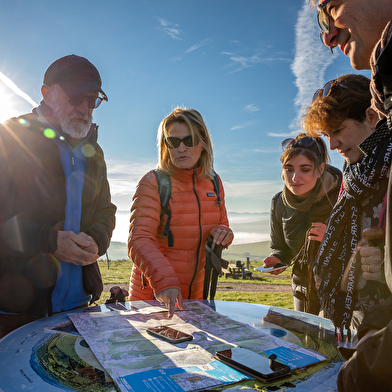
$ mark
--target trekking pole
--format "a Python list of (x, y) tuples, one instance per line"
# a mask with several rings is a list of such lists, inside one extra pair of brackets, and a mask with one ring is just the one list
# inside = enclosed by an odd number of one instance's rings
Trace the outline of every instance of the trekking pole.
[(384, 234), (383, 230), (379, 227), (370, 227), (363, 230), (363, 238), (367, 241), (369, 246), (373, 247), (382, 246), (383, 242)]
[(109, 268), (109, 261), (108, 252), (106, 252), (106, 256), (108, 265), (108, 270)]

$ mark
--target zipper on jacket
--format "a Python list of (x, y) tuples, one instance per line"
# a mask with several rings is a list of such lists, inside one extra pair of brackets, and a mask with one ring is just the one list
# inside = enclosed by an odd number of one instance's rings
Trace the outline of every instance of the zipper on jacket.
[(142, 281), (142, 286), (139, 288), (143, 289), (148, 285), (146, 284), (143, 272), (141, 275)]
[(198, 244), (196, 263), (194, 274), (191, 281), (189, 288), (189, 292), (188, 299), (191, 299), (192, 286), (197, 273), (199, 260), (201, 241), (202, 243), (202, 236), (201, 217), (201, 213), (200, 202), (196, 191), (195, 182), (195, 178), (198, 180), (196, 176), (196, 169), (194, 169), (192, 177), (193, 189), (198, 204), (199, 216), (198, 222), (199, 224), (199, 246)]
[[(65, 140), (63, 141), (69, 150), (71, 163), (70, 186), (71, 190), (75, 189), (75, 174), (74, 176), (75, 168), (75, 150), (78, 146), (74, 147)], [(65, 273), (69, 274), (67, 278), (64, 282), (64, 286), (60, 298), (60, 303), (61, 309), (65, 309), (65, 303), (67, 300), (67, 294), (71, 287), (72, 275), (69, 271)], [(75, 217), (72, 212), (69, 218), (70, 220), (69, 224), (72, 226), (74, 225)], [(75, 201), (73, 198), (69, 198), (72, 200), (72, 205), (74, 206)], [(74, 208), (71, 208), (71, 212), (72, 211), (74, 211)], [(81, 143), (85, 143), (84, 139)]]

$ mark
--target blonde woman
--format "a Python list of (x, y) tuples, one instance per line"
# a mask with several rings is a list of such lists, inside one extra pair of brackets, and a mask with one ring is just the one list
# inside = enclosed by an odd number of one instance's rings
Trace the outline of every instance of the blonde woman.
[(213, 236), (214, 244), (229, 245), (234, 237), (229, 225), (225, 206), (223, 185), (219, 177), (219, 198), (215, 191), (212, 180), (214, 173), (212, 143), (210, 134), (201, 115), (196, 110), (185, 108), (177, 108), (162, 121), (158, 131), (159, 162), (158, 170), (169, 175), (171, 182), (171, 195), (169, 203), (169, 209), (171, 213), (170, 228), (173, 240), (173, 244), (161, 235), (165, 227), (167, 215), (161, 216), (161, 204), (156, 176), (151, 170), (140, 180), (135, 193), (131, 210), (129, 242), (129, 256), (134, 262), (130, 282), (130, 301), (156, 299), (166, 304), (169, 311), (169, 317), (172, 317), (176, 306), (182, 307), (182, 299), (203, 299), (205, 252), (204, 247), (208, 237)]

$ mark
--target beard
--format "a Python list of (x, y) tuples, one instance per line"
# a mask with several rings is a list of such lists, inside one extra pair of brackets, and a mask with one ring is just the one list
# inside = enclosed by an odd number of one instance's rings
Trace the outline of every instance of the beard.
[[(74, 110), (70, 115), (64, 115), (62, 111), (61, 107), (56, 100), (56, 96), (55, 96), (46, 103), (52, 109), (53, 113), (53, 118), (55, 118), (61, 126), (64, 133), (75, 139), (81, 139), (86, 137), (91, 127), (92, 123), (92, 116), (82, 114)], [(81, 119), (87, 122), (84, 123), (79, 121), (73, 121), (76, 119)]]
[[(52, 108), (53, 112), (53, 117), (58, 121), (62, 128), (64, 133), (68, 134), (72, 138), (81, 139), (86, 137), (91, 127), (92, 123), (92, 118), (87, 115), (81, 115), (66, 116), (62, 115), (61, 110), (57, 110)], [(88, 121), (85, 123), (78, 121), (72, 121), (75, 119), (82, 119)]]

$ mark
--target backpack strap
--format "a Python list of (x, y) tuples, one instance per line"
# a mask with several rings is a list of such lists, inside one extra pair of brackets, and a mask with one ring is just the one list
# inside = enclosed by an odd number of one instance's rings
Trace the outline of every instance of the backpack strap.
[(213, 172), (213, 177), (211, 181), (212, 181), (215, 193), (217, 197), (217, 202), (219, 207), (221, 206), (222, 202), (221, 198), (220, 197), (219, 180), (219, 178), (216, 172), (214, 170)]
[(167, 215), (167, 219), (164, 230), (161, 236), (168, 239), (168, 246), (172, 248), (174, 244), (173, 241), (173, 237), (171, 232), (169, 228), (170, 227), (171, 213), (169, 207), (169, 202), (171, 195), (171, 180), (169, 175), (164, 173), (158, 169), (154, 169), (153, 172), (156, 178), (158, 186), (158, 190), (160, 198), (161, 206), (160, 219), (166, 214)]
[[(168, 239), (168, 243), (169, 247), (173, 247), (174, 243), (172, 234), (170, 228), (171, 212), (169, 208), (169, 202), (171, 195), (171, 180), (169, 175), (165, 173), (158, 169), (154, 169), (153, 172), (156, 178), (158, 186), (158, 190), (160, 198), (161, 206), (160, 218), (162, 219), (163, 215), (167, 214), (167, 219), (164, 230), (161, 236)], [(213, 170), (213, 178), (211, 179), (217, 199), (218, 206), (220, 207), (222, 203), (220, 196), (219, 182), (219, 178), (216, 172)]]

